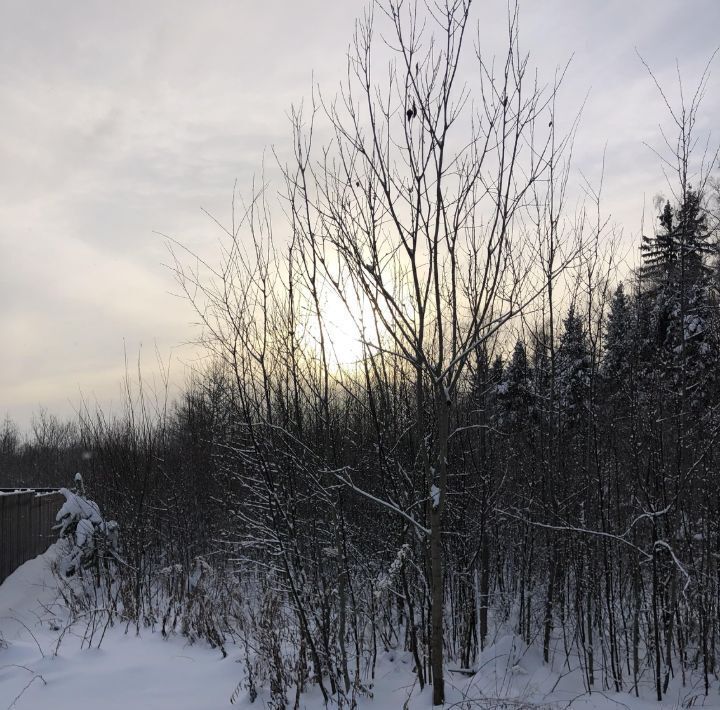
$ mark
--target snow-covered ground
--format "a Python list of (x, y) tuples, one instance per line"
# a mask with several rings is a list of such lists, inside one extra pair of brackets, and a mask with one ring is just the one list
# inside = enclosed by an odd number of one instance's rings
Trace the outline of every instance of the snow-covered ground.
[[(63, 615), (53, 577), (49, 569), (54, 549), (24, 564), (0, 586), (0, 636), (7, 646), (0, 649), (0, 709), (35, 710), (46, 708), (54, 710), (212, 710), (231, 708), (230, 698), (243, 673), (240, 650), (230, 647), (228, 657), (202, 644), (188, 644), (180, 635), (164, 640), (159, 633), (114, 627), (108, 630), (99, 649), (83, 643), (84, 624), (79, 622), (68, 629), (62, 621)], [(629, 708), (639, 710), (661, 707), (654, 700), (639, 700), (627, 694), (584, 694), (576, 673), (553, 672), (543, 665), (539, 651), (525, 648), (516, 638), (503, 636), (484, 652), (479, 672), (471, 678), (452, 672), (448, 673), (448, 709), (461, 710), (476, 708), (518, 708), (530, 706), (561, 708)], [(364, 698), (358, 706), (364, 710), (416, 710), (431, 707), (429, 689), (420, 694), (414, 684), (409, 656), (390, 652), (379, 659), (373, 698)], [(720, 707), (717, 689), (706, 699), (700, 690), (679, 686), (661, 706), (666, 707)], [(262, 693), (253, 705), (243, 691), (233, 706), (245, 710), (265, 707)], [(324, 706), (318, 693), (304, 696), (300, 708), (318, 710)]]
[[(213, 710), (231, 708), (264, 708), (262, 692), (253, 705), (242, 691), (233, 707), (229, 700), (243, 673), (240, 649), (228, 648), (228, 658), (201, 643), (189, 644), (181, 635), (164, 640), (160, 634), (142, 630), (139, 637), (133, 628), (116, 627), (108, 630), (99, 649), (86, 647), (82, 640), (86, 625), (79, 621), (67, 631), (62, 623), (50, 623), (49, 619), (64, 616), (58, 605), (57, 588), (49, 567), (55, 551), (51, 548), (47, 553), (25, 563), (0, 585), (0, 636), (8, 646), (0, 650), (0, 709), (37, 710), (44, 708), (55, 710)], [(394, 660), (383, 659), (377, 681), (377, 692), (383, 702), (369, 701), (360, 706), (381, 710), (402, 707), (413, 687), (408, 658), (399, 657)], [(302, 699), (301, 707), (309, 709), (324, 707), (319, 695), (311, 694)], [(416, 699), (411, 708), (428, 707), (428, 694)]]
[(184, 710), (227, 708), (234, 678), (238, 677), (240, 667), (218, 653), (199, 645), (187, 647), (179, 638), (164, 642), (158, 634), (149, 633), (140, 637), (119, 628), (110, 629), (100, 648), (82, 649), (83, 625), (78, 624), (65, 633), (57, 652), (58, 640), (64, 628), (57, 623), (54, 628), (41, 620), (49, 618), (57, 600), (57, 590), (49, 568), (52, 551), (25, 563), (0, 586), (0, 632), (8, 647), (0, 652), (0, 708), (71, 710), (98, 708), (103, 710), (176, 708)]

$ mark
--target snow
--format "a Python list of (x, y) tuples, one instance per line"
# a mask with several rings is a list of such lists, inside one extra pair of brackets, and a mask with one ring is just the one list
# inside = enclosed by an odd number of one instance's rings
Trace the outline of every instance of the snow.
[(403, 563), (411, 554), (411, 550), (410, 545), (404, 544), (397, 553), (387, 573), (380, 578), (377, 582), (375, 592), (375, 596), (379, 598), (383, 592), (391, 586), (401, 571)]
[[(8, 647), (0, 646), (0, 709), (37, 710), (44, 708), (55, 710), (218, 710), (233, 707), (243, 710), (262, 710), (270, 696), (262, 691), (253, 704), (243, 689), (232, 707), (229, 699), (243, 676), (242, 651), (230, 645), (228, 658), (201, 643), (189, 644), (181, 635), (165, 639), (149, 630), (120, 627), (110, 628), (99, 649), (82, 643), (84, 625), (79, 622), (68, 629), (49, 564), (60, 555), (56, 544), (43, 555), (25, 563), (0, 585), (0, 636)], [(696, 706), (720, 708), (717, 686), (706, 699), (701, 688), (684, 687), (676, 680), (663, 704), (651, 700), (652, 692), (645, 692), (647, 699), (637, 699), (628, 693), (585, 693), (578, 672), (568, 673), (566, 668), (551, 669), (543, 663), (540, 649), (527, 646), (514, 635), (499, 635), (485, 649), (475, 671), (447, 668), (446, 677), (447, 708), (462, 710), (497, 707), (596, 710), (644, 710)], [(431, 689), (418, 690), (409, 653), (390, 650), (379, 655), (372, 697), (361, 697), (358, 710), (417, 710), (431, 708)], [(304, 695), (299, 706), (303, 710), (320, 710), (325, 707), (317, 690)]]
[(59, 523), (55, 528), (59, 528), (59, 536), (66, 540), (66, 552), (61, 567), (66, 575), (74, 574), (79, 566), (90, 562), (95, 556), (100, 554), (101, 548), (117, 559), (118, 526), (115, 521), (104, 521), (99, 507), (95, 502), (62, 487), (59, 491), (67, 498), (55, 518)]
[[(202, 643), (190, 644), (181, 636), (166, 638), (143, 628), (137, 636), (134, 627), (127, 632), (124, 627), (110, 628), (99, 649), (82, 647), (84, 625), (80, 623), (67, 630), (64, 625), (55, 582), (49, 566), (60, 554), (55, 544), (48, 552), (22, 565), (0, 587), (0, 638), (4, 638), (8, 647), (0, 650), (0, 709), (33, 710), (48, 708), (55, 710), (128, 710), (218, 710), (233, 707), (243, 710), (262, 710), (270, 694), (261, 693), (252, 705), (243, 690), (232, 707), (229, 698), (242, 678), (241, 649), (230, 647), (228, 658)], [(413, 686), (409, 655), (390, 653), (381, 659), (376, 680), (378, 700), (364, 699), (358, 706), (364, 710), (395, 710), (401, 707)], [(318, 692), (310, 692), (300, 703), (303, 710), (318, 710), (324, 706)], [(428, 692), (409, 705), (411, 710), (428, 707)], [(43, 607), (56, 613), (51, 616)]]
[(178, 710), (225, 709), (229, 707), (229, 697), (240, 676), (241, 666), (203, 645), (189, 645), (181, 638), (162, 639), (161, 635), (141, 630), (140, 636), (117, 627), (109, 631), (100, 648), (83, 648), (81, 642), (83, 624), (66, 631), (57, 655), (53, 655), (65, 625), (39, 621), (48, 617), (41, 606), (57, 610), (57, 587), (48, 566), (58, 553), (54, 545), (48, 552), (24, 564), (0, 586), (0, 633), (9, 647), (0, 651), (0, 709), (8, 708), (16, 696), (22, 692), (14, 707), (18, 710), (49, 708), (56, 710), (81, 710), (87, 709), (118, 710), (134, 707), (144, 710), (172, 708)]
[(56, 492), (39, 492), (34, 489), (30, 488), (15, 488), (17, 489), (0, 491), (0, 496), (10, 496), (20, 494), (34, 493), (36, 497), (48, 495), (54, 495)]
[(91, 540), (94, 534), (94, 525), (87, 519), (82, 519), (78, 521), (75, 534), (76, 538), (76, 543), (78, 547), (81, 547)]
[(62, 526), (60, 534), (64, 531), (65, 527), (75, 520), (86, 519), (92, 523), (99, 525), (103, 522), (99, 507), (94, 501), (88, 500), (80, 496), (65, 488), (62, 488), (58, 491), (65, 496), (66, 500), (56, 515), (56, 521), (60, 522)]
[(432, 501), (432, 505), (434, 509), (438, 508), (440, 504), (440, 490), (434, 483), (430, 490), (430, 496)]

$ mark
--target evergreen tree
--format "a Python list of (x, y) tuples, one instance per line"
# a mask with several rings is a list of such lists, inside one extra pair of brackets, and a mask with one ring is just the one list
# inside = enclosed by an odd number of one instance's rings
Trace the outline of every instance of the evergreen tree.
[(644, 263), (639, 270), (641, 278), (651, 287), (645, 291), (646, 299), (650, 299), (649, 316), (654, 343), (649, 341), (646, 348), (646, 363), (650, 371), (655, 369), (667, 385), (678, 386), (685, 390), (696, 387), (702, 374), (710, 365), (708, 359), (712, 350), (705, 341), (709, 325), (711, 284), (710, 256), (717, 250), (711, 241), (712, 234), (703, 206), (702, 193), (688, 189), (680, 206), (675, 211), (667, 202), (659, 219), (661, 228), (655, 238), (644, 237), (641, 250)]
[(674, 213), (668, 200), (659, 216), (660, 230), (652, 237), (642, 235), (641, 253), (644, 264), (640, 269), (640, 275), (657, 287), (671, 283), (675, 279), (679, 257), (679, 246), (677, 242), (674, 221)]
[(558, 403), (565, 419), (571, 421), (582, 420), (587, 412), (591, 378), (591, 360), (582, 322), (572, 307), (564, 322), (564, 328), (558, 350), (557, 363), (557, 381)]
[(532, 374), (523, 340), (518, 340), (513, 350), (513, 354), (501, 380), (497, 387), (497, 394), (500, 424), (511, 429), (517, 426), (521, 426), (529, 420), (532, 408)]
[(605, 351), (601, 369), (604, 382), (608, 385), (619, 387), (629, 370), (633, 351), (633, 324), (631, 320), (631, 304), (625, 293), (622, 282), (616, 289), (611, 304), (606, 327)]
[(715, 250), (714, 246), (711, 242), (712, 233), (708, 226), (707, 216), (702, 204), (702, 194), (689, 189), (677, 214), (677, 232), (680, 245), (681, 266), (683, 285), (694, 286), (709, 275), (710, 269), (707, 262)]
[(708, 228), (707, 217), (703, 208), (702, 194), (689, 188), (680, 206), (675, 211), (668, 201), (659, 217), (660, 229), (654, 237), (642, 236), (641, 252), (644, 263), (640, 269), (640, 275), (650, 283), (653, 289), (663, 288), (683, 291), (696, 283), (710, 272), (707, 262), (709, 256), (716, 250), (711, 242), (712, 230)]

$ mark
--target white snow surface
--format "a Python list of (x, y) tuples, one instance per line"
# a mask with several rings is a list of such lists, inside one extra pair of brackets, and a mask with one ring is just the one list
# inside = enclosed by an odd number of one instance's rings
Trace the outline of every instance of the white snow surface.
[(201, 644), (189, 645), (181, 637), (164, 640), (159, 633), (143, 632), (138, 637), (132, 627), (127, 634), (124, 627), (109, 630), (100, 648), (80, 649), (84, 625), (78, 624), (65, 634), (56, 657), (55, 650), (62, 628), (54, 629), (39, 620), (50, 617), (42, 608), (57, 603), (57, 587), (48, 566), (57, 553), (54, 545), (45, 554), (25, 563), (0, 585), (0, 633), (9, 647), (0, 650), (0, 709), (34, 710), (44, 708), (55, 710), (117, 710), (131, 708), (138, 710), (211, 710), (230, 707), (229, 698), (240, 676), (241, 667), (230, 658), (223, 660), (221, 653)]
[[(62, 607), (58, 603), (57, 587), (49, 566), (59, 553), (54, 545), (46, 553), (25, 563), (0, 585), (0, 709), (35, 710), (47, 708), (53, 710), (217, 710), (221, 709), (262, 710), (270, 696), (262, 692), (252, 705), (243, 690), (233, 706), (229, 698), (242, 676), (241, 649), (229, 645), (227, 658), (202, 643), (191, 645), (180, 635), (166, 640), (158, 633), (116, 627), (109, 630), (100, 648), (82, 648), (83, 623), (64, 630)], [(584, 693), (577, 673), (555, 672), (543, 664), (539, 649), (527, 648), (517, 637), (500, 635), (484, 652), (476, 674), (471, 677), (448, 668), (446, 709), (470, 710), (474, 708), (511, 707), (515, 710), (555, 708), (648, 710), (652, 708), (703, 707), (720, 708), (720, 698), (716, 684), (706, 699), (700, 686), (694, 688), (675, 684), (662, 705), (653, 700), (650, 684), (644, 690), (645, 699), (638, 700), (628, 693)], [(379, 655), (373, 698), (363, 698), (359, 704), (360, 710), (415, 710), (431, 708), (431, 688), (420, 694), (415, 684), (410, 655), (392, 650)], [(302, 710), (321, 710), (324, 706), (318, 691), (303, 696)], [(504, 706), (496, 700), (508, 698), (511, 702)], [(59, 635), (65, 634), (56, 654)]]

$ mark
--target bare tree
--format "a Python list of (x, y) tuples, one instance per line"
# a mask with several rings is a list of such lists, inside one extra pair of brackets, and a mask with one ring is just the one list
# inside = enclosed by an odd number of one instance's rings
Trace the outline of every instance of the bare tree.
[[(378, 327), (364, 332), (364, 343), (370, 353), (391, 352), (415, 373), (415, 466), (405, 482), (411, 489), (408, 510), (386, 500), (382, 502), (410, 521), (426, 540), (427, 570), (431, 593), (431, 658), (434, 705), (443, 703), (443, 521), (451, 478), (453, 421), (458, 389), (478, 348), (540, 295), (545, 286), (534, 282), (526, 245), (532, 235), (525, 227), (526, 203), (539, 179), (545, 179), (568, 142), (555, 140), (552, 109), (557, 84), (544, 90), (528, 72), (528, 58), (519, 51), (516, 10), (509, 15), (506, 56), (501, 64), (490, 62), (476, 49), (474, 69), (467, 73), (471, 26), (470, 0), (451, 0), (423, 9), (395, 0), (378, 5), (358, 25), (348, 63), (348, 76), (338, 98), (330, 102), (318, 98), (307, 121), (295, 113), (295, 164), (285, 170), (296, 235), (314, 270), (321, 268), (325, 284), (347, 300), (352, 292), (373, 311)], [(318, 150), (313, 144), (313, 130), (319, 114), (330, 120), (334, 141)], [(385, 73), (378, 77), (373, 64), (379, 47), (392, 52)], [(336, 477), (358, 491), (348, 467)], [(389, 30), (379, 43), (375, 35), (377, 18)], [(550, 265), (552, 275), (566, 266), (561, 260)]]

